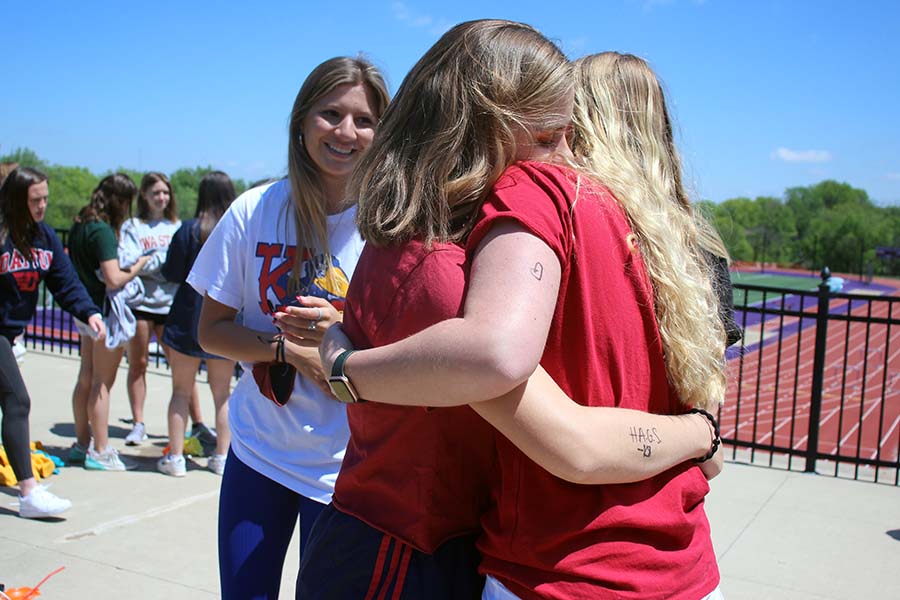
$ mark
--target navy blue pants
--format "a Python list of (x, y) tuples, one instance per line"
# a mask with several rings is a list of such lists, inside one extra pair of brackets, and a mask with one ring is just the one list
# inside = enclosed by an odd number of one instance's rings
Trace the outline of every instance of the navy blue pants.
[(314, 524), (306, 550), (301, 558), (301, 567), (297, 585), (297, 597), (309, 600), (480, 600), (485, 579), (476, 572), (481, 557), (475, 547), (475, 535), (457, 537), (441, 545), (434, 554), (425, 554), (396, 539), (373, 528), (363, 522), (328, 505)]
[(218, 529), (220, 584), (223, 599), (278, 599), (284, 559), (299, 515), (300, 522), (300, 553), (302, 558), (313, 523), (325, 505), (303, 496), (260, 474), (243, 463), (229, 450), (220, 493)]

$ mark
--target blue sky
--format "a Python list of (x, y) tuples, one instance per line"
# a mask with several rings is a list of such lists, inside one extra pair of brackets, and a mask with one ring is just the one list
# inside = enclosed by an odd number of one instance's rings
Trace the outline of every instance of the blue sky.
[(85, 166), (98, 174), (122, 166), (144, 171), (211, 165), (248, 180), (285, 173), (287, 119), (292, 102), (305, 76), (318, 63), (334, 55), (365, 53), (385, 71), (392, 93), (415, 61), (453, 24), (469, 19), (495, 17), (528, 22), (555, 40), (571, 58), (606, 50), (630, 51), (649, 60), (666, 85), (679, 132), (679, 145), (695, 197), (717, 201), (739, 196), (781, 195), (786, 188), (833, 178), (867, 190), (878, 204), (900, 204), (900, 3), (890, 1), (724, 0), (519, 0), (515, 2), (392, 0), (336, 2), (216, 2), (198, 1), (131, 3), (47, 1), (26, 3), (2, 1), (4, 16), (5, 83), (0, 98), (0, 155), (26, 145), (50, 163)]

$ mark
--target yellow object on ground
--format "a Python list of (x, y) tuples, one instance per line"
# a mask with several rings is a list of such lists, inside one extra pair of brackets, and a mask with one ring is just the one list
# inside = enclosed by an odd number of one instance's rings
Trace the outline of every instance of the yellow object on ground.
[[(32, 452), (31, 455), (32, 467), (35, 479), (40, 480), (50, 476), (56, 467), (52, 460), (42, 453), (34, 452), (36, 450), (43, 450), (42, 442), (32, 442), (31, 447)], [(18, 482), (10, 464), (4, 448), (0, 445), (0, 485), (7, 486), (15, 486)]]

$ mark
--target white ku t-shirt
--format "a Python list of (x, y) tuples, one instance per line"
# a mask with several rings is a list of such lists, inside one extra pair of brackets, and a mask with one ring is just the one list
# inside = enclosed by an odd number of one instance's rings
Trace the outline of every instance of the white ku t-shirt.
[[(324, 394), (317, 385), (298, 374), (290, 401), (282, 408), (260, 394), (252, 373), (252, 363), (242, 363), (244, 373), (232, 394), (229, 405), (229, 423), (232, 435), (232, 449), (240, 460), (258, 472), (304, 496), (323, 503), (329, 503), (349, 437), (345, 406)], [(281, 180), (270, 185), (251, 189), (237, 198), (215, 228), (201, 250), (187, 280), (196, 291), (239, 311), (243, 325), (254, 330), (276, 332), (268, 306), (285, 304), (289, 300), (288, 286), (296, 240), (292, 213), (289, 181)], [(326, 298), (341, 311), (348, 285), (364, 244), (355, 226), (356, 207), (327, 218), (333, 266), (327, 273), (324, 256), (307, 256), (302, 265), (301, 284), (305, 294)]]

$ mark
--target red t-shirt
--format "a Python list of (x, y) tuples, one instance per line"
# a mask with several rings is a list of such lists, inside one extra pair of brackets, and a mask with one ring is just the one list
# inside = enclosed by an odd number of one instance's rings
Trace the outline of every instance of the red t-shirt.
[[(446, 540), (462, 534), (478, 532), (480, 515), (486, 510), (491, 482), (495, 477), (494, 429), (467, 406), (448, 408), (405, 407), (369, 402), (347, 406), (351, 435), (332, 499), (336, 508), (424, 552), (431, 553)], [(343, 328), (358, 349), (370, 348), (400, 340), (435, 323), (461, 315), (467, 275), (464, 250), (453, 244), (434, 244), (429, 251), (421, 242), (413, 241), (399, 247), (379, 248), (367, 243), (358, 263), (346, 297)], [(427, 389), (423, 389), (423, 401), (427, 404)]]
[[(710, 487), (698, 466), (682, 465), (640, 483), (612, 485), (576, 485), (555, 477), (530, 460), (502, 436), (496, 437), (501, 478), (495, 486), (495, 506), (485, 515), (479, 548), (484, 555), (482, 570), (494, 576), (523, 599), (604, 598), (697, 600), (715, 589), (719, 578), (703, 503)], [(505, 172), (484, 204), (482, 217), (468, 240), (470, 254), (498, 220), (511, 218), (545, 242), (556, 254), (562, 267), (559, 296), (541, 364), (572, 399), (584, 405), (617, 406), (663, 414), (684, 412), (668, 382), (655, 315), (652, 288), (626, 218), (609, 191), (583, 178), (575, 201), (575, 172), (558, 166), (530, 162), (513, 165)]]

